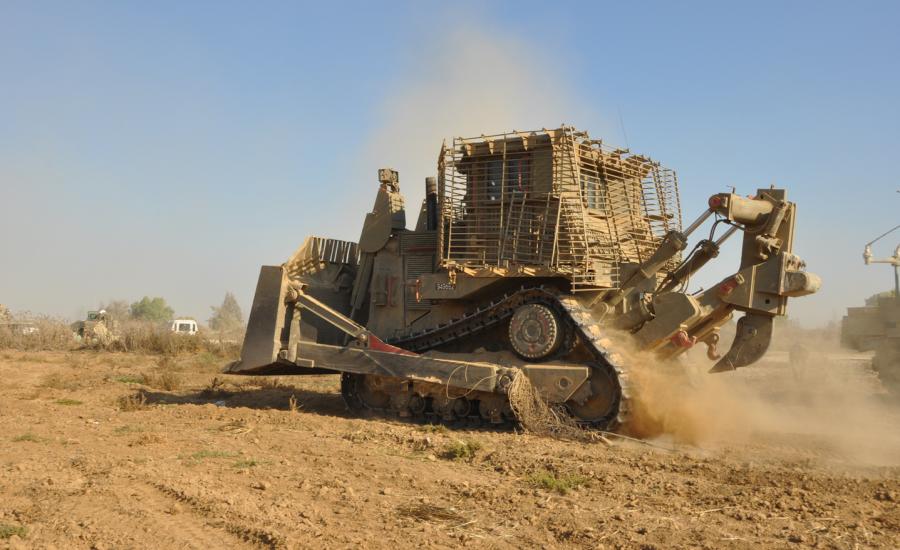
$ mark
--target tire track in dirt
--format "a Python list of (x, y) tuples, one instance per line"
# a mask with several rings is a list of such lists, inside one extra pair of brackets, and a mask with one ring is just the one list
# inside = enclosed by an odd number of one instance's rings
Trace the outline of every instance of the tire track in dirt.
[[(79, 502), (72, 511), (78, 516), (83, 516), (92, 524), (113, 531), (121, 530), (123, 523), (132, 524), (129, 533), (149, 537), (153, 546), (177, 546), (204, 550), (222, 545), (226, 537), (228, 548), (247, 547), (275, 547), (263, 543), (219, 521), (220, 526), (210, 519), (211, 507), (161, 484), (150, 481), (110, 476), (112, 466), (98, 467), (83, 459), (70, 460), (70, 466), (98, 485), (102, 489), (86, 502)], [(173, 505), (178, 502), (188, 505), (190, 513), (185, 513)], [(120, 486), (127, 486), (128, 490), (115, 489)]]
[(168, 485), (158, 482), (145, 482), (160, 493), (171, 499), (184, 504), (191, 508), (195, 513), (203, 517), (208, 525), (225, 531), (242, 541), (261, 547), (275, 550), (288, 547), (286, 542), (278, 535), (269, 531), (249, 526), (233, 521), (219, 519), (217, 511), (213, 505), (198, 498)]
[(76, 521), (83, 531), (81, 538), (89, 542), (112, 539), (117, 545), (129, 546), (133, 544), (149, 547), (180, 547), (202, 549), (210, 548), (222, 543), (223, 533), (195, 522), (174, 510), (166, 510), (164, 504), (150, 497), (152, 492), (143, 492), (141, 486), (135, 485), (123, 495), (121, 491), (80, 499), (69, 509), (67, 516)]
[(83, 519), (81, 524), (90, 527), (87, 537), (90, 541), (99, 534), (105, 538), (116, 532), (135, 540), (131, 541), (117, 540), (126, 546), (133, 542), (150, 547), (165, 547), (194, 548), (200, 550), (224, 546), (230, 548), (246, 548), (259, 547), (255, 544), (241, 544), (245, 540), (239, 536), (232, 536), (229, 530), (216, 527), (207, 520), (173, 506), (174, 501), (162, 495), (151, 486), (129, 480), (128, 490), (116, 489), (109, 492), (105, 491), (80, 500), (70, 509), (70, 517)]
[[(205, 549), (224, 546), (231, 548), (246, 546), (240, 544), (245, 540), (241, 537), (232, 537), (230, 531), (216, 524), (203, 514), (197, 514), (194, 506), (169, 494), (153, 484), (139, 482), (132, 485), (132, 494), (137, 496), (143, 512), (141, 519), (150, 523), (155, 532), (170, 540), (159, 541), (167, 543), (172, 542), (198, 549)], [(188, 505), (187, 510), (172, 507), (175, 502), (183, 502)]]

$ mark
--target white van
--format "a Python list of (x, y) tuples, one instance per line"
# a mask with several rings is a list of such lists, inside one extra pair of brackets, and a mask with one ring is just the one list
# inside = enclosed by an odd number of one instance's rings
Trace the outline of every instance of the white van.
[(192, 319), (176, 319), (171, 322), (170, 329), (174, 333), (186, 335), (194, 335), (198, 333), (198, 325), (196, 321)]

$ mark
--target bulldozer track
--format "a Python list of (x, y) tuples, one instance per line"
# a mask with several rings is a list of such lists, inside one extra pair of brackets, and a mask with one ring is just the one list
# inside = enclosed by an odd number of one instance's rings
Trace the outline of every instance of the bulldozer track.
[[(618, 389), (618, 404), (615, 417), (594, 421), (576, 420), (584, 427), (603, 430), (613, 429), (626, 423), (628, 418), (632, 388), (628, 371), (623, 356), (611, 350), (612, 342), (604, 336), (592, 313), (571, 295), (562, 294), (557, 290), (541, 286), (524, 288), (506, 295), (452, 321), (423, 331), (413, 332), (388, 340), (392, 344), (417, 353), (423, 353), (482, 332), (510, 318), (518, 306), (528, 303), (540, 303), (550, 306), (563, 315), (565, 321), (571, 329), (570, 333), (577, 336), (592, 356), (591, 367), (593, 377), (597, 371), (605, 370), (612, 374)], [(567, 352), (573, 347), (574, 342), (568, 342), (562, 347)]]

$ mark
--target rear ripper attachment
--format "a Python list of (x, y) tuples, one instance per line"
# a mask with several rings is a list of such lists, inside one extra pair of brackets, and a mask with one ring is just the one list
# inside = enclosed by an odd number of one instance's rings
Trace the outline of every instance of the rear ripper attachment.
[[(455, 139), (440, 152), (437, 178), (426, 178), (426, 193), (414, 230), (407, 230), (405, 205), (396, 170), (381, 169), (374, 209), (366, 215), (359, 243), (312, 237), (283, 265), (262, 267), (240, 361), (229, 366), (228, 372), (239, 374), (341, 374), (343, 397), (352, 410), (392, 411), (402, 416), (446, 420), (478, 419), (501, 425), (516, 420), (509, 393), (517, 377), (525, 376), (545, 402), (570, 414), (583, 427), (612, 430), (626, 423), (634, 392), (624, 359), (610, 348), (613, 334), (622, 334), (630, 347), (651, 352), (661, 361), (674, 359), (697, 343), (705, 343), (715, 373), (746, 366), (760, 359), (770, 344), (773, 316), (786, 314), (787, 298), (815, 293), (820, 281), (792, 251), (796, 207), (781, 189), (760, 189), (752, 198), (726, 193), (711, 196), (706, 211), (683, 231), (675, 173), (649, 158), (609, 147), (572, 127)], [(690, 278), (718, 255), (721, 244), (740, 230), (744, 233), (740, 270), (703, 292), (688, 293)], [(721, 357), (718, 352), (718, 330), (736, 311), (743, 311), (732, 348)], [(684, 257), (690, 236), (709, 219), (714, 219), (708, 237), (697, 242)]]

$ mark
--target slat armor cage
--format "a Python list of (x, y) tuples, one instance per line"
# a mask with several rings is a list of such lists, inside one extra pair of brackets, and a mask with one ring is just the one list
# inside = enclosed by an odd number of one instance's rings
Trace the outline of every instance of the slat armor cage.
[[(449, 147), (445, 142), (439, 158), (439, 194), (441, 217), (439, 236), (442, 266), (449, 268), (493, 269), (525, 272), (537, 275), (563, 275), (571, 280), (573, 291), (618, 288), (622, 267), (647, 260), (667, 232), (682, 227), (676, 173), (647, 157), (609, 146), (568, 125), (552, 130), (507, 133), (473, 138), (455, 138)], [(677, 265), (679, 258), (674, 258), (660, 276), (664, 276)]]
[(309, 236), (304, 242), (284, 265), (287, 274), (290, 279), (299, 279), (304, 275), (315, 273), (322, 269), (327, 264), (343, 264), (354, 266), (358, 265), (359, 259), (358, 243), (314, 236)]

